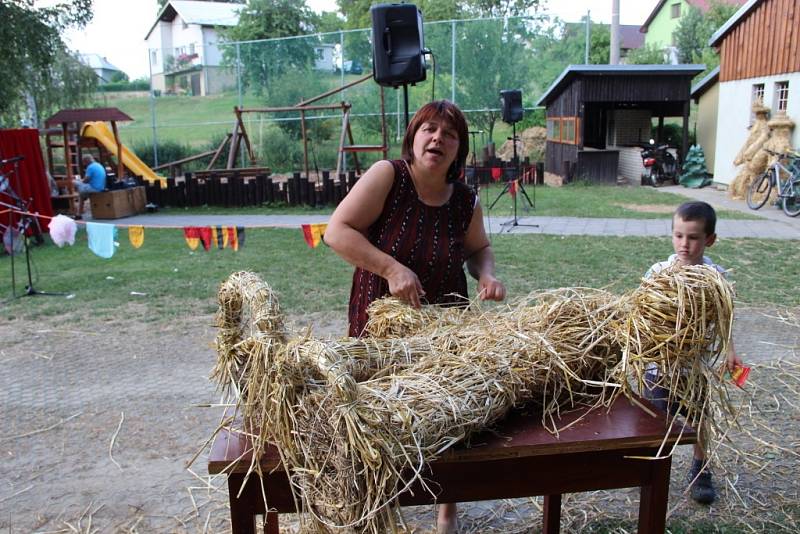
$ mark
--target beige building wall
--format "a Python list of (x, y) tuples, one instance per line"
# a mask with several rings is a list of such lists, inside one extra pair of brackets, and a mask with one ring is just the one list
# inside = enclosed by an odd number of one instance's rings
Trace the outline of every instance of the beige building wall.
[(714, 83), (700, 98), (698, 102), (696, 126), (696, 141), (703, 150), (706, 162), (706, 166), (709, 172), (713, 172), (715, 160), (717, 125), (719, 97), (719, 83)]

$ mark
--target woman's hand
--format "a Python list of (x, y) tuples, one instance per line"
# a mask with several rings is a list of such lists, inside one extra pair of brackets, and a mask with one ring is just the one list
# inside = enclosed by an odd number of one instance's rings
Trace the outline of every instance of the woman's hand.
[(425, 292), (417, 276), (412, 270), (398, 262), (387, 272), (386, 277), (389, 287), (390, 294), (409, 304), (416, 309), (421, 307), (420, 297), (424, 296)]
[(481, 275), (478, 282), (478, 288), (479, 298), (482, 300), (486, 300), (503, 301), (506, 295), (506, 290), (503, 284), (492, 275), (485, 274), (487, 275)]

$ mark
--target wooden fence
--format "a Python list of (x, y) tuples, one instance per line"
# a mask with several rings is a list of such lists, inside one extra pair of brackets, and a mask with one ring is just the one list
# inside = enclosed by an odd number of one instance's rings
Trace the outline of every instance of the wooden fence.
[[(148, 202), (159, 206), (184, 207), (209, 206), (232, 207), (257, 206), (276, 203), (294, 206), (301, 205), (318, 206), (338, 204), (350, 190), (358, 179), (354, 171), (333, 178), (330, 171), (322, 171), (322, 181), (309, 180), (298, 172), (288, 179), (274, 179), (268, 172), (242, 175), (235, 170), (205, 171), (194, 173), (187, 173), (182, 177), (168, 178), (163, 189), (160, 184), (144, 183)], [(467, 181), (471, 186), (477, 183), (486, 184), (496, 180), (493, 176), (500, 174), (500, 179), (510, 179), (516, 175), (516, 169), (508, 162), (490, 161), (494, 166), (467, 167)], [(520, 165), (520, 177), (524, 183), (542, 183), (543, 171), (536, 172), (538, 168), (544, 169), (542, 164), (531, 165), (526, 161)]]

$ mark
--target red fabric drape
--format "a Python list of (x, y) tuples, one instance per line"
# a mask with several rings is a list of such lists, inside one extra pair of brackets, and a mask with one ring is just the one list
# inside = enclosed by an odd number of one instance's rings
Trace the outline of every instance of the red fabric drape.
[[(0, 166), (0, 173), (7, 177), (14, 191), (23, 201), (30, 202), (28, 211), (52, 217), (53, 213), (49, 184), (47, 179), (39, 141), (38, 129), (0, 129), (0, 161), (23, 155), (24, 159), (18, 162), (18, 170), (14, 173), (14, 164), (7, 164)], [(16, 203), (9, 195), (0, 193), (0, 201), (12, 204)], [(40, 218), (39, 221), (43, 231), (48, 231), (49, 218)], [(8, 224), (7, 215), (3, 215), (2, 224)]]

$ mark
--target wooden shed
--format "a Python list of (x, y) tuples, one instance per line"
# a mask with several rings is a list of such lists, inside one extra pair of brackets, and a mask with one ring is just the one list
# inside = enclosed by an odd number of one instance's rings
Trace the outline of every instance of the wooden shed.
[(682, 117), (683, 142), (679, 150), (682, 159), (688, 149), (688, 125), (691, 79), (705, 69), (703, 65), (569, 65), (538, 101), (537, 105), (546, 107), (547, 131), (545, 171), (562, 176), (565, 180), (580, 179), (603, 183), (615, 183), (619, 175), (637, 183), (643, 171), (640, 154), (641, 146), (651, 138), (651, 125), (654, 119), (658, 120), (656, 142), (670, 142), (663, 135), (664, 118), (669, 117)]

